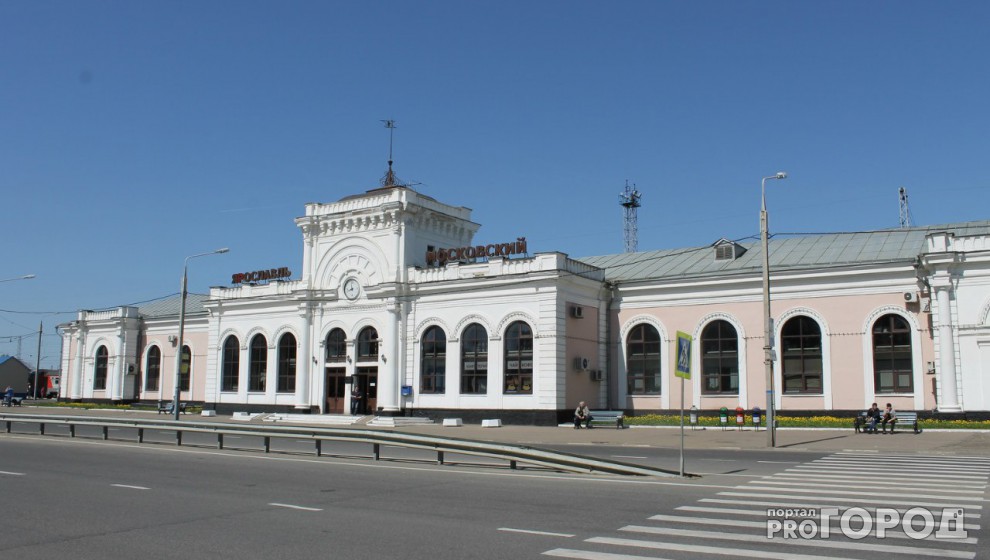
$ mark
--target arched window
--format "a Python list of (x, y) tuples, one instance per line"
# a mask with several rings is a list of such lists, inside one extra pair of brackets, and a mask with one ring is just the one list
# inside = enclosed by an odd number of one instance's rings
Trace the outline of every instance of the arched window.
[(96, 390), (106, 390), (107, 381), (108, 361), (109, 354), (107, 347), (101, 345), (96, 351), (94, 372), (93, 389)]
[(533, 333), (530, 325), (522, 321), (515, 321), (507, 328), (504, 339), (504, 357), (505, 371), (504, 394), (533, 394)]
[(379, 342), (376, 328), (371, 327), (366, 327), (359, 332), (357, 343), (357, 361), (377, 361), (379, 354)]
[(739, 381), (738, 338), (736, 329), (726, 320), (716, 320), (706, 325), (701, 336), (702, 380), (702, 393), (709, 394), (739, 394)]
[(267, 341), (263, 334), (256, 334), (251, 341), (249, 351), (249, 383), (248, 390), (251, 392), (264, 392), (266, 387), (267, 367)]
[(875, 389), (876, 393), (913, 393), (913, 369), (911, 331), (908, 323), (901, 315), (889, 314), (881, 317), (875, 322), (872, 330)]
[(239, 364), (240, 350), (239, 341), (236, 336), (230, 336), (224, 341), (222, 360), (221, 391), (228, 392), (234, 392), (238, 391), (239, 385)]
[(161, 350), (157, 345), (153, 345), (148, 350), (146, 356), (146, 363), (145, 367), (146, 375), (146, 383), (145, 390), (150, 391), (158, 391), (161, 374)]
[(426, 394), (441, 394), (445, 392), (446, 339), (444, 331), (438, 326), (431, 326), (424, 334), (421, 341), (421, 387), (420, 392)]
[(278, 368), (277, 391), (281, 393), (294, 392), (295, 390), (297, 348), (295, 336), (291, 333), (284, 333), (280, 339), (278, 347)]
[(344, 331), (339, 328), (334, 328), (327, 336), (325, 343), (325, 358), (327, 363), (336, 363), (345, 362), (347, 350), (346, 345), (346, 336)]
[(191, 369), (192, 364), (191, 363), (192, 356), (190, 347), (187, 345), (183, 345), (180, 366), (180, 391), (189, 391), (190, 387)]
[(823, 392), (823, 370), (821, 329), (816, 321), (806, 316), (797, 316), (787, 321), (781, 331), (781, 348), (783, 387), (783, 393), (796, 393), (819, 394)]
[(653, 325), (642, 323), (632, 328), (627, 337), (626, 346), (627, 361), (626, 366), (628, 395), (661, 394), (661, 342), (658, 330)]
[(479, 324), (473, 323), (466, 328), (461, 337), (461, 394), (487, 394), (488, 338), (486, 329)]

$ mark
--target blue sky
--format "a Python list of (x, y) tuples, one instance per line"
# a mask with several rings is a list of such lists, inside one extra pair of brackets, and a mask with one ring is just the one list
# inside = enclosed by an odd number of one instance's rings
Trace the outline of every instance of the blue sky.
[[(428, 196), (474, 209), (479, 241), (500, 242), (526, 236), (530, 252), (558, 250), (577, 257), (622, 252), (622, 213), (616, 198), (628, 179), (644, 194), (639, 215), (639, 250), (706, 245), (722, 237), (737, 239), (758, 234), (760, 178), (783, 169), (791, 176), (767, 189), (773, 232), (870, 230), (898, 226), (898, 187), (907, 187), (913, 222), (922, 225), (989, 218), (990, 182), (987, 178), (990, 2), (531, 1), (443, 2), (230, 1), (116, 2), (6, 0), (0, 11), (0, 186), (4, 199), (2, 279), (33, 273), (37, 279), (0, 283), (0, 353), (17, 354), (17, 343), (6, 337), (28, 334), (45, 321), (41, 367), (56, 367), (60, 346), (52, 326), (73, 319), (73, 311), (135, 303), (177, 293), (184, 256), (229, 246), (231, 253), (192, 261), (189, 288), (200, 292), (229, 281), (230, 273), (282, 266), (301, 269), (301, 235), (293, 223), (306, 202), (330, 202), (374, 187), (387, 166), (388, 136), (380, 120), (396, 119), (394, 157), (396, 174)], [(34, 365), (36, 337), (22, 340), (21, 358)]]

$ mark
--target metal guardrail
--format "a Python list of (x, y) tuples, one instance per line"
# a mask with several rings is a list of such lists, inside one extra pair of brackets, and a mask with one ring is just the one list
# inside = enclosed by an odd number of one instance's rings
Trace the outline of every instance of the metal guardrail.
[(243, 425), (215, 422), (169, 421), (137, 419), (124, 419), (101, 417), (0, 413), (0, 421), (5, 427), (5, 433), (12, 433), (13, 424), (38, 424), (40, 436), (45, 434), (46, 425), (68, 425), (70, 437), (75, 437), (76, 426), (94, 426), (102, 428), (102, 439), (109, 440), (109, 427), (135, 429), (137, 443), (143, 443), (145, 430), (175, 432), (176, 444), (181, 446), (183, 432), (216, 434), (216, 449), (224, 449), (224, 435), (252, 436), (262, 438), (265, 453), (271, 452), (271, 438), (311, 439), (314, 443), (315, 456), (322, 456), (323, 441), (345, 441), (371, 444), (373, 460), (381, 460), (381, 446), (388, 446), (429, 450), (437, 453), (437, 465), (445, 464), (445, 452), (506, 460), (512, 470), (520, 463), (575, 473), (594, 473), (662, 477), (679, 477), (677, 471), (656, 468), (525, 446), (385, 431), (344, 428), (324, 428), (293, 426), (263, 426)]

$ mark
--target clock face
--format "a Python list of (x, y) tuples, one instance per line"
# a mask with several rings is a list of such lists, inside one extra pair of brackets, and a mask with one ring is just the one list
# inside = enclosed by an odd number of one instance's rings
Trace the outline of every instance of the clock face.
[(352, 300), (356, 299), (360, 293), (360, 286), (357, 280), (353, 278), (349, 278), (344, 284), (343, 287), (343, 291), (346, 298)]

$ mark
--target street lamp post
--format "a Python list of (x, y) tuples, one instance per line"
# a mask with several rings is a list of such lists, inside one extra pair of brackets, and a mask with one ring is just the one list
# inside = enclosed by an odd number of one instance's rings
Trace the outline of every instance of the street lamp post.
[(175, 361), (173, 411), (175, 421), (179, 419), (180, 409), (179, 411), (181, 371), (183, 359), (185, 311), (187, 296), (187, 277), (188, 261), (194, 258), (216, 254), (220, 254), (228, 252), (229, 248), (222, 248), (210, 252), (198, 254), (186, 257), (184, 261), (184, 267), (181, 282), (180, 312), (179, 321), (178, 346)]
[(763, 178), (761, 184), (761, 206), (760, 219), (761, 241), (763, 256), (763, 267), (762, 274), (764, 317), (764, 354), (766, 381), (766, 414), (768, 447), (775, 448), (775, 400), (774, 389), (772, 335), (772, 320), (770, 304), (769, 261), (768, 238), (768, 216), (766, 206), (765, 186), (768, 179), (785, 179), (788, 175), (784, 172), (777, 172), (775, 175)]

